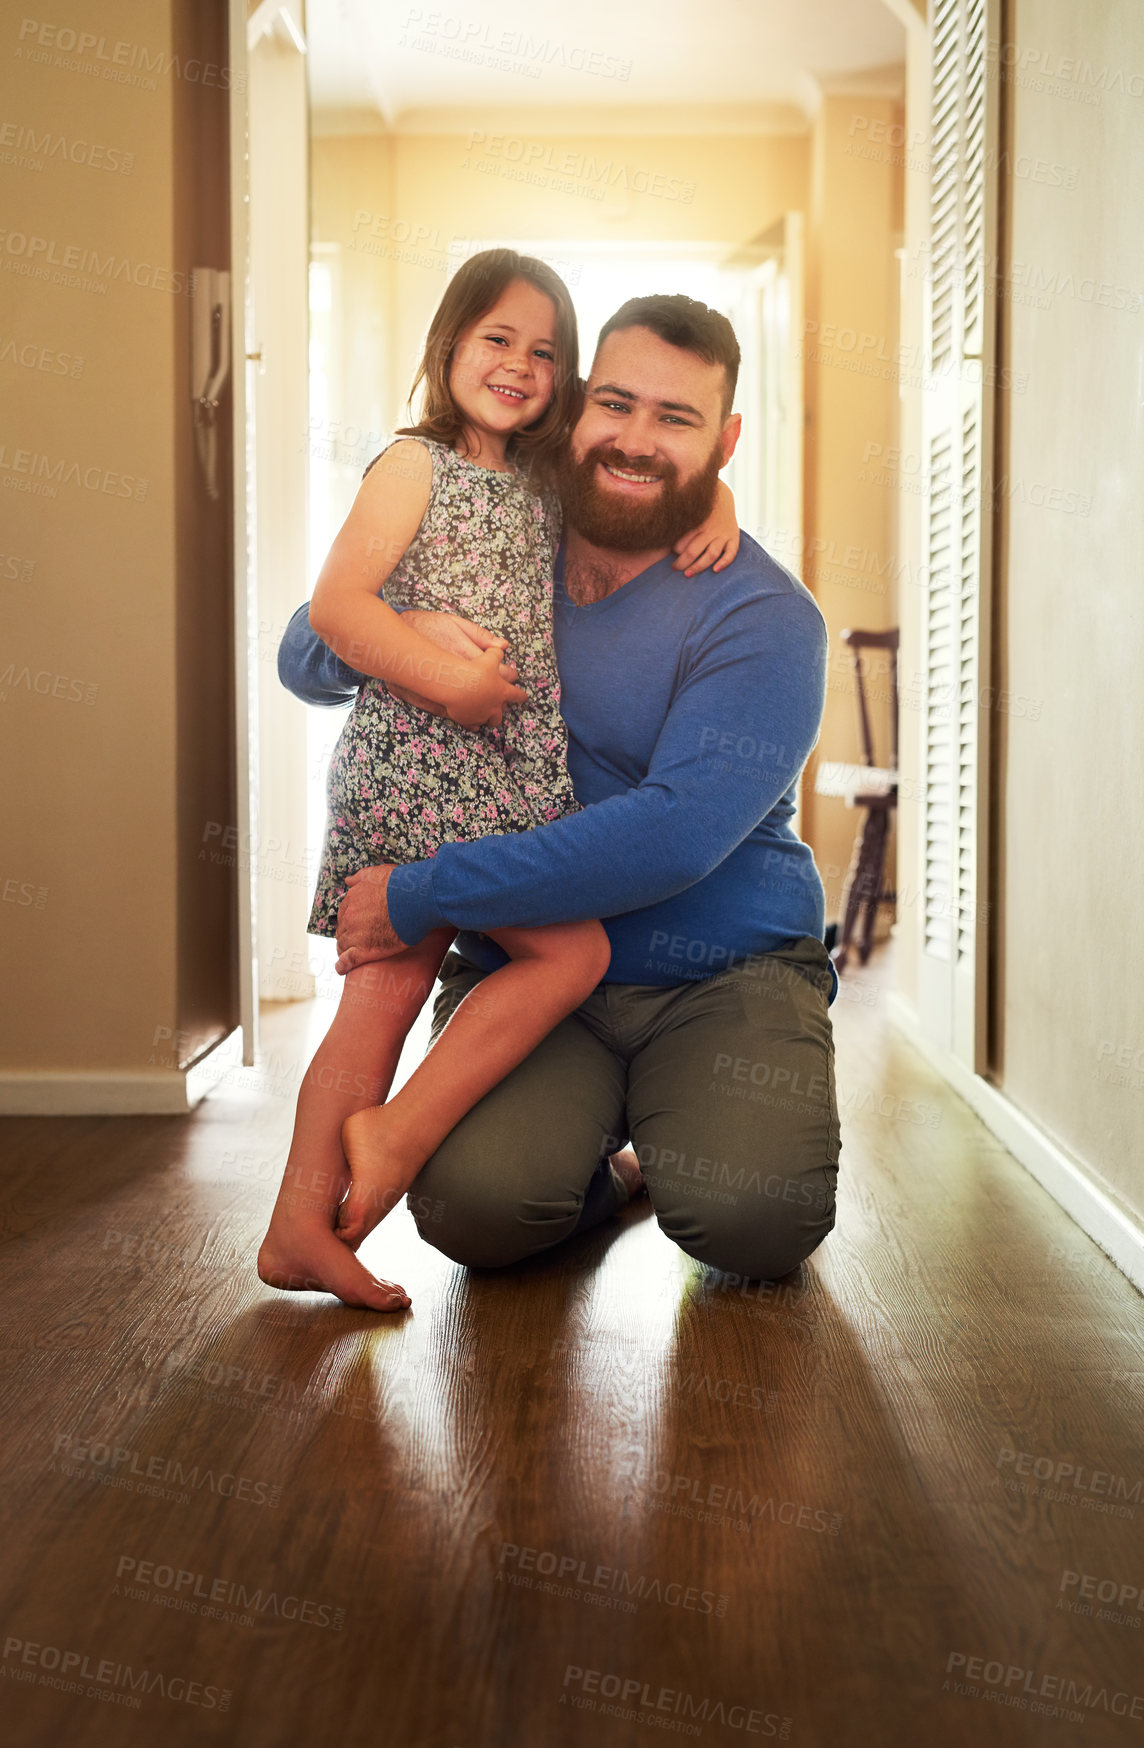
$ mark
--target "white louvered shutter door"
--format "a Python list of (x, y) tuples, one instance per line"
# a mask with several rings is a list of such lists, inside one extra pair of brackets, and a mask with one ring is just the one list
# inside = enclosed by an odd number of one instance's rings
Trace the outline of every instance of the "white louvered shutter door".
[(928, 483), (927, 584), (921, 703), (923, 715), (925, 794), (918, 898), (923, 911), (919, 1013), (928, 1036), (977, 1071), (984, 1066), (986, 977), (985, 816), (988, 745), (988, 608), (993, 519), (990, 506), (995, 322), (996, 92), (986, 73), (987, 33), (997, 14), (996, 0), (935, 0), (932, 25), (931, 264), (925, 430)]

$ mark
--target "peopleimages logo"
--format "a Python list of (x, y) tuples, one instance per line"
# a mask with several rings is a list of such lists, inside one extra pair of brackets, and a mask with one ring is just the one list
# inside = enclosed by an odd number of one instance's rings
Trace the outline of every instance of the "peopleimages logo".
[[(1036, 1670), (951, 1650), (947, 1658), (944, 1688), (950, 1688), (949, 1676), (959, 1677), (955, 1686), (961, 1697), (1005, 1698), (1007, 1703), (1048, 1716), (1060, 1715), (1063, 1708), (1099, 1711), (1140, 1720), (1144, 1717), (1144, 1696), (1134, 1695), (1060, 1674), (1038, 1674)], [(983, 1684), (989, 1693), (974, 1684)]]
[[(698, 1734), (706, 1722), (782, 1740), (790, 1738), (792, 1718), (708, 1695), (696, 1696), (688, 1692), (654, 1684), (638, 1677), (567, 1664), (559, 1702), (664, 1728), (672, 1728), (669, 1719), (680, 1720), (687, 1734)], [(600, 1706), (596, 1697), (619, 1703)], [(700, 1720), (688, 1726), (686, 1720)]]
[(566, 70), (626, 82), (630, 77), (632, 64), (604, 51), (549, 38), (533, 38), (522, 31), (495, 27), (486, 22), (441, 11), (410, 7), (402, 21), (399, 45), (519, 71), (530, 77), (539, 77), (543, 67), (556, 66)]
[(281, 1486), (231, 1472), (202, 1469), (197, 1463), (187, 1466), (179, 1459), (159, 1454), (146, 1455), (130, 1448), (96, 1440), (80, 1439), (71, 1434), (61, 1432), (53, 1441), (54, 1468), (58, 1471), (79, 1478), (106, 1480), (121, 1486), (138, 1481), (138, 1491), (147, 1491), (149, 1483), (172, 1483), (184, 1491), (177, 1496), (179, 1503), (187, 1502), (191, 1496), (185, 1489), (211, 1492), (222, 1498), (232, 1498), (273, 1509), (278, 1507), (281, 1497)]
[(1135, 1515), (1133, 1505), (1140, 1503), (1142, 1483), (1139, 1478), (1130, 1484), (1125, 1476), (1048, 1456), (1001, 1448), (996, 1464), (997, 1470), (1012, 1468), (1012, 1474), (995, 1474), (994, 1485), (1002, 1485), (1006, 1491), (1078, 1504), (1083, 1510), (1132, 1520)]
[(490, 135), (482, 130), (471, 130), (461, 168), (480, 168), (473, 155), (503, 165), (505, 175), (514, 167), (518, 179), (535, 181), (541, 173), (567, 180), (569, 193), (582, 184), (593, 190), (592, 198), (603, 198), (604, 191), (615, 189), (691, 205), (697, 184), (648, 167), (629, 164), (556, 147), (546, 140), (508, 135)]
[(727, 1612), (727, 1595), (672, 1581), (664, 1583), (661, 1578), (641, 1574), (634, 1576), (625, 1569), (596, 1564), (593, 1568), (590, 1561), (572, 1554), (521, 1546), (505, 1541), (501, 1546), (498, 1563), (498, 1579), (505, 1567), (515, 1567), (517, 1573), (535, 1572), (544, 1577), (552, 1577), (570, 1587), (585, 1587), (696, 1612), (721, 1617)]
[(157, 1601), (180, 1612), (200, 1613), (204, 1618), (228, 1618), (226, 1611), (235, 1611), (244, 1624), (252, 1623), (252, 1617), (260, 1615), (342, 1631), (346, 1610), (331, 1604), (274, 1589), (264, 1590), (262, 1586), (248, 1587), (244, 1582), (197, 1572), (168, 1563), (122, 1555), (117, 1562), (115, 1595), (121, 1592), (134, 1599)]
[(129, 175), (134, 168), (135, 154), (120, 147), (108, 146), (45, 131), (38, 133), (33, 125), (6, 122), (0, 125), (0, 147), (7, 149), (4, 161), (16, 166), (42, 169), (45, 162), (56, 159), (91, 168)]
[(1059, 87), (1073, 85), (1086, 102), (1100, 103), (1104, 93), (1137, 97), (1144, 96), (1144, 72), (1096, 65), (1086, 60), (1071, 58), (1044, 48), (991, 39), (986, 44), (986, 64), (991, 69), (999, 69), (1003, 78), (1041, 88), (1046, 81)]
[(25, 448), (10, 449), (0, 442), (0, 474), (14, 476), (17, 481), (41, 482), (48, 490), (41, 495), (54, 495), (60, 485), (76, 485), (94, 493), (139, 501), (147, 500), (148, 479), (95, 465), (91, 466), (73, 458), (47, 455)]
[(138, 287), (180, 295), (191, 293), (191, 273), (138, 261), (74, 244), (58, 244), (58, 240), (18, 231), (0, 230), (0, 251), (10, 259), (5, 262), (6, 268), (77, 289), (106, 288), (113, 281), (125, 281)]
[(86, 1690), (90, 1697), (107, 1698), (98, 1688), (130, 1690), (121, 1697), (130, 1704), (132, 1695), (158, 1695), (168, 1700), (197, 1706), (205, 1710), (228, 1711), (233, 1691), (144, 1666), (138, 1670), (113, 1658), (97, 1658), (92, 1654), (10, 1636), (5, 1641), (3, 1662), (0, 1667), (4, 1674), (22, 1680), (36, 1679), (35, 1671), (41, 1671), (39, 1683), (77, 1694), (86, 1692), (80, 1682), (98, 1684)]
[(18, 30), (17, 57), (37, 64), (46, 64), (151, 91), (157, 89), (156, 76), (172, 76), (211, 88), (245, 90), (245, 75), (235, 79), (227, 66), (123, 40), (110, 41), (104, 35), (25, 17)]
[[(1126, 1612), (1128, 1608), (1141, 1606), (1142, 1587), (1140, 1583), (1129, 1583), (1065, 1569), (1062, 1575), (1056, 1609), (1091, 1616), (1093, 1600), (1103, 1605), (1097, 1609), (1095, 1618), (1139, 1629), (1142, 1624), (1138, 1616)], [(1063, 1593), (1076, 1586), (1079, 1594), (1076, 1599), (1068, 1598)]]

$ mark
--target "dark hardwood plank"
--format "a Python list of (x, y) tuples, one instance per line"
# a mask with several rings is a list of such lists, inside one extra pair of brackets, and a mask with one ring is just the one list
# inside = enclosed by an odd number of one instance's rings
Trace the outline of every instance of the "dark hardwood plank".
[[(1143, 1687), (1144, 1530), (1140, 1402), (1144, 1352), (1140, 1297), (863, 999), (835, 1004), (845, 1149), (838, 1229), (795, 1279), (742, 1289), (710, 1276), (662, 1239), (645, 1205), (555, 1255), (497, 1275), (469, 1275), (421, 1244), (404, 1210), (370, 1241), (372, 1258), (411, 1290), (414, 1314), (390, 1321), (263, 1289), (250, 1268), (289, 1134), (293, 1089), (323, 1017), (315, 1006), (268, 1013), (266, 1069), (231, 1073), (189, 1119), (7, 1121), (3, 1178), (6, 1706), (10, 1740), (33, 1747), (212, 1743), (258, 1748), (399, 1741), (408, 1748), (633, 1745), (688, 1731), (705, 1744), (767, 1738), (811, 1745), (1117, 1743), (1133, 1740), (1134, 1719), (1105, 1708)], [(1071, 1682), (1073, 1721), (1033, 1709), (1042, 1682), (1053, 1705)]]

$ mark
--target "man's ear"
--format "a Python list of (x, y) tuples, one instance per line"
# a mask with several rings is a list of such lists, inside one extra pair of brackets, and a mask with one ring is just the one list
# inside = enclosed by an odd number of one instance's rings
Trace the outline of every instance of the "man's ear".
[(732, 414), (725, 420), (722, 428), (720, 440), (722, 456), (721, 466), (725, 466), (729, 462), (733, 455), (740, 437), (742, 418), (740, 414)]

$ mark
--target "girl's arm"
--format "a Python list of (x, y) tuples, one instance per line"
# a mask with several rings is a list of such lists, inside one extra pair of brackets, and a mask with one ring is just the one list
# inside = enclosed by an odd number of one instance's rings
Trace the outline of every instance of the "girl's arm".
[(734, 496), (724, 481), (718, 480), (714, 505), (709, 516), (700, 526), (677, 541), (674, 550), (678, 556), (673, 569), (682, 570), (690, 577), (711, 568), (718, 572), (728, 567), (738, 554), (740, 531), (736, 518)]
[(422, 444), (411, 441), (392, 445), (369, 471), (319, 575), (310, 605), (310, 626), (335, 654), (358, 671), (399, 684), (440, 705), (453, 720), (467, 728), (500, 724), (504, 704), (525, 701), (527, 694), (499, 676), (504, 640), (497, 640), (473, 659), (457, 660), (424, 637), (377, 596), (417, 532), (428, 504), (432, 479), (432, 457)]

